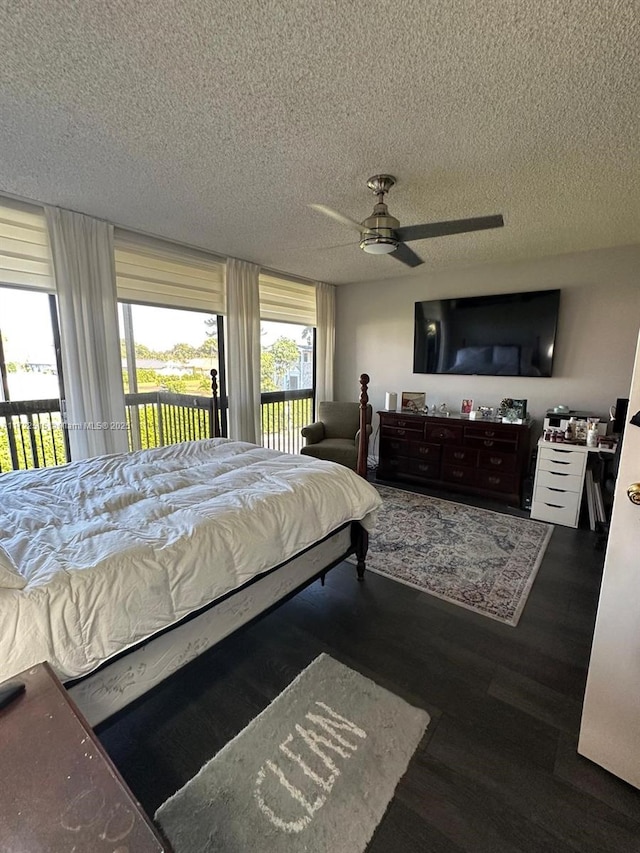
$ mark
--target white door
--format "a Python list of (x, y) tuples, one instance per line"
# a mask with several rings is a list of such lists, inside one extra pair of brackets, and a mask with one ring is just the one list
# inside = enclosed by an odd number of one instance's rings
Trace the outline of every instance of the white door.
[(580, 753), (640, 789), (640, 506), (631, 502), (627, 494), (628, 486), (640, 482), (640, 428), (628, 423), (630, 417), (640, 410), (640, 342), (639, 338), (630, 394), (630, 401), (614, 498), (613, 509), (584, 704), (578, 749)]

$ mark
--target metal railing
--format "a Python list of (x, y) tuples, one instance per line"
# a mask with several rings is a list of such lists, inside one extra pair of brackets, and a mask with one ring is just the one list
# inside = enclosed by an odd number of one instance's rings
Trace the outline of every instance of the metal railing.
[[(63, 425), (60, 399), (0, 402), (0, 472), (55, 466), (70, 461), (68, 434)], [(126, 394), (125, 400), (130, 450), (165, 446), (183, 441), (207, 438), (213, 435), (211, 398), (162, 391)], [(298, 453), (302, 445), (301, 428), (313, 420), (313, 390), (269, 392), (261, 394), (261, 418), (264, 446), (291, 453)], [(219, 401), (224, 424), (227, 404), (226, 398)]]
[(261, 408), (262, 442), (264, 446), (290, 453), (299, 453), (303, 443), (301, 432), (302, 427), (312, 422), (313, 418), (313, 391), (309, 389), (292, 391), (265, 392), (261, 394)]
[(67, 462), (70, 458), (67, 432), (63, 427), (60, 399), (0, 402), (0, 472), (15, 470), (49, 467)]
[(213, 437), (213, 427), (211, 414), (212, 406), (212, 397), (187, 395), (163, 391), (125, 394), (125, 401), (128, 427), (129, 447), (133, 450), (164, 446), (185, 441)]

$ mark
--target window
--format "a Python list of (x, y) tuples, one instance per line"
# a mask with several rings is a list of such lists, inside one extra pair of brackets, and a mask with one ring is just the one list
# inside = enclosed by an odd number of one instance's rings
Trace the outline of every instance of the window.
[[(223, 315), (225, 307), (224, 261), (205, 252), (176, 244), (115, 229), (115, 259), (117, 292), (119, 301), (120, 341), (124, 383), (132, 448), (149, 447), (209, 436), (210, 432), (211, 368), (218, 370), (219, 395), (224, 403), (224, 370)], [(221, 410), (224, 434), (226, 410)]]
[(133, 449), (164, 445), (190, 439), (208, 437), (210, 433), (211, 368), (218, 370), (219, 386), (225, 376), (221, 368), (222, 353), (219, 340), (223, 331), (221, 316), (202, 312), (127, 303), (119, 303), (120, 342), (126, 403), (130, 425), (131, 445)]
[(261, 330), (262, 437), (264, 446), (298, 453), (301, 446), (300, 428), (313, 420), (315, 380), (314, 368), (316, 309), (315, 288), (309, 284), (262, 272), (259, 277)]

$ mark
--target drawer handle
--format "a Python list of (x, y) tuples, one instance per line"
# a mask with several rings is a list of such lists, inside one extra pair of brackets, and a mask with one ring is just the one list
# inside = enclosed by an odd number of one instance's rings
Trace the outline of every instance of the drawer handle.
[(453, 476), (459, 479), (463, 477), (464, 476), (464, 472), (459, 470), (455, 470), (451, 472)]
[[(566, 473), (564, 472), (552, 471), (547, 472), (549, 473), (553, 476), (559, 476), (563, 477), (570, 476)], [(566, 463), (559, 463), (562, 464), (568, 464)]]
[(566, 490), (556, 488), (552, 487), (546, 487), (551, 491), (565, 493), (566, 493)]
[(495, 435), (495, 431), (491, 430), (485, 430), (484, 432), (485, 436), (490, 437), (496, 436)]
[(576, 451), (560, 449), (555, 448), (551, 448), (552, 452), (557, 453), (568, 454), (573, 453)]
[(554, 459), (550, 460), (552, 463), (557, 464), (567, 465), (571, 464), (570, 461), (560, 460), (552, 460)]
[(399, 426), (403, 427), (407, 425), (407, 422), (404, 420), (398, 420), (397, 422), (398, 426)]
[(497, 466), (501, 465), (503, 461), (503, 459), (499, 457), (490, 457), (490, 463)]
[(427, 455), (429, 454), (430, 450), (429, 448), (421, 447), (419, 449), (419, 453), (423, 455)]
[(492, 440), (484, 440), (484, 446), (488, 447), (492, 447), (494, 445), (494, 441)]
[(461, 451), (456, 451), (458, 452), (454, 452), (453, 456), (457, 459), (464, 459), (465, 455), (465, 453)]
[(418, 467), (419, 470), (424, 472), (428, 472), (430, 470), (430, 466), (423, 464), (419, 464)]
[(403, 429), (399, 429), (398, 431), (398, 435), (405, 435), (406, 433), (407, 432)]
[(549, 507), (562, 509), (566, 508), (564, 506), (545, 502), (545, 505), (549, 506)]
[(489, 483), (496, 485), (500, 483), (501, 482), (501, 478), (493, 476), (490, 476), (487, 478)]

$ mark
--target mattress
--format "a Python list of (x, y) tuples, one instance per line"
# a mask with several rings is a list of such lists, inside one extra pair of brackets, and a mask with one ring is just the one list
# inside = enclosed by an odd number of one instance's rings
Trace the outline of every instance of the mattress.
[(0, 681), (40, 661), (47, 659), (62, 680), (83, 676), (113, 657), (299, 553), (353, 519), (370, 529), (381, 501), (374, 487), (345, 467), (300, 455), (291, 455), (245, 443), (218, 438), (125, 454), (104, 456), (49, 469), (4, 474), (0, 478), (0, 549), (27, 582), (23, 589), (0, 588)]

